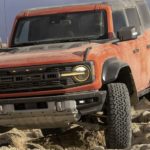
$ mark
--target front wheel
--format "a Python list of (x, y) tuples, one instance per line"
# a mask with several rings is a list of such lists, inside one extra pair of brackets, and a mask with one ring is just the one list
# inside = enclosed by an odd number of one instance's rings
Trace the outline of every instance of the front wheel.
[(130, 102), (130, 98), (128, 90), (125, 84), (121, 83), (112, 83), (107, 85), (107, 92), (108, 92), (106, 104), (107, 110), (107, 127), (105, 131), (105, 135), (106, 143), (107, 148), (114, 149), (120, 149), (129, 148), (131, 145), (131, 137), (132, 133), (131, 128), (131, 119)]

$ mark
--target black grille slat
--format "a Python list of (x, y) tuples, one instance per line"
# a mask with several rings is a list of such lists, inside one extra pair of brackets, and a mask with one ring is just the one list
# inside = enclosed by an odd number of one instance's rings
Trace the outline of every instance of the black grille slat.
[[(7, 87), (13, 87), (18, 88), (16, 87), (20, 88), (21, 86), (25, 87), (28, 86), (26, 87), (30, 86), (35, 85), (40, 85), (38, 86), (43, 85), (52, 85), (50, 86), (55, 85), (59, 85), (60, 83), (60, 81), (52, 81), (54, 82), (46, 81), (48, 82), (42, 81), (44, 82), (24, 82), (20, 83), (8, 84), (9, 83), (5, 84), (0, 84), (0, 87), (3, 87), (4, 89), (4, 85)], [(22, 84), (23, 84), (23, 85), (22, 86)], [(2, 89), (1, 88), (1, 90), (2, 90)]]
[[(30, 87), (26, 88), (27, 87), (15, 89), (13, 88), (9, 89), (11, 88), (3, 89), (0, 93), (7, 93), (12, 92), (10, 93), (19, 92), (25, 92), (38, 91), (39, 89), (39, 87), (32, 87), (34, 86)], [(64, 88), (64, 85), (58, 85), (60, 86), (56, 85), (54, 86), (40, 86), (40, 90), (48, 90), (57, 89)]]
[(18, 81), (22, 82), (25, 81), (38, 80), (36, 81), (41, 80), (48, 80), (46, 79), (51, 80), (58, 79), (59, 77), (57, 74), (59, 73), (42, 73), (44, 74), (40, 73), (42, 74), (35, 74), (21, 75), (17, 76), (19, 75), (8, 76), (4, 76), (0, 77), (0, 81), (1, 83), (10, 82), (20, 82)]
[(9, 69), (4, 71), (0, 70), (0, 73), (3, 72), (3, 74), (0, 74), (0, 93), (9, 93), (22, 92), (35, 91), (53, 89), (59, 89), (64, 88), (67, 84), (67, 82), (63, 80), (60, 80), (60, 73), (62, 70), (63, 72), (65, 68), (61, 67), (63, 68), (49, 67), (36, 66), (34, 67), (25, 67)]
[(12, 82), (13, 81), (13, 77), (11, 76), (5, 76), (7, 77), (2, 77), (0, 78), (0, 82), (4, 82), (2, 81), (7, 82)]

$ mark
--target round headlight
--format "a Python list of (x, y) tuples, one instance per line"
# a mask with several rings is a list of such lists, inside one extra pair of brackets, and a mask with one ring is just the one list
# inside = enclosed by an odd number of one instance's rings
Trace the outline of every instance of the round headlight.
[(90, 76), (90, 71), (88, 67), (83, 65), (79, 65), (73, 68), (73, 72), (75, 72), (79, 74), (77, 75), (76, 75), (73, 77), (76, 82), (84, 82), (88, 80)]

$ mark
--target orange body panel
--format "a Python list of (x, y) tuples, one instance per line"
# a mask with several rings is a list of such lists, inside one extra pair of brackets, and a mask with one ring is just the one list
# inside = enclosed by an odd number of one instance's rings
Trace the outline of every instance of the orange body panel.
[[(35, 92), (16, 93), (10, 94), (0, 94), (0, 98), (12, 97), (16, 97), (35, 96), (42, 95), (59, 94), (63, 93), (74, 92), (94, 90), (99, 90), (102, 85), (102, 73), (103, 65), (106, 60), (110, 58), (115, 57), (125, 62), (130, 66), (134, 79), (136, 85), (137, 91), (141, 91), (149, 87), (150, 75), (150, 60), (148, 58), (150, 55), (150, 49), (146, 48), (147, 43), (150, 43), (150, 31), (147, 31), (138, 37), (139, 39), (122, 42), (116, 44), (108, 43), (103, 44), (95, 43), (87, 43), (82, 45), (82, 46), (70, 49), (61, 50), (61, 54), (59, 49), (54, 51), (32, 52), (27, 52), (15, 54), (10, 54), (5, 56), (4, 53), (0, 54), (1, 59), (0, 60), (0, 68), (18, 67), (23, 66), (41, 65), (46, 64), (58, 64), (76, 62), (82, 62), (85, 51), (88, 47), (92, 48), (88, 54), (87, 60), (94, 62), (95, 72), (96, 77), (94, 82), (90, 84), (77, 87), (60, 90), (39, 91)], [(50, 14), (58, 13), (77, 12), (92, 10), (98, 10), (102, 9), (106, 10), (107, 14), (108, 30), (110, 37), (110, 39), (113, 34), (113, 27), (112, 12), (110, 6), (106, 5), (85, 5), (83, 6), (73, 6), (58, 8), (48, 8), (36, 10), (31, 10), (24, 12), (17, 16), (14, 25), (11, 37), (10, 38), (9, 46), (11, 47), (11, 43), (17, 22), (20, 18), (36, 16)], [(139, 49), (139, 53), (134, 53), (135, 49)], [(75, 52), (80, 52), (82, 55), (75, 55)]]

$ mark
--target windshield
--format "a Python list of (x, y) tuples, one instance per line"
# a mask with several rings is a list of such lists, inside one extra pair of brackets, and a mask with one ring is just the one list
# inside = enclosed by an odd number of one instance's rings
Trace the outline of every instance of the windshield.
[(89, 11), (87, 12), (66, 13), (64, 14), (54, 14), (43, 16), (33, 17), (25, 19), (21, 19), (18, 23), (16, 32), (14, 38), (13, 42), (13, 46), (23, 45), (27, 44), (29, 45), (35, 43), (41, 43), (46, 41), (49, 42), (61, 42), (77, 40), (92, 39), (102, 39), (107, 38), (107, 33), (106, 16), (106, 12), (104, 11)]

